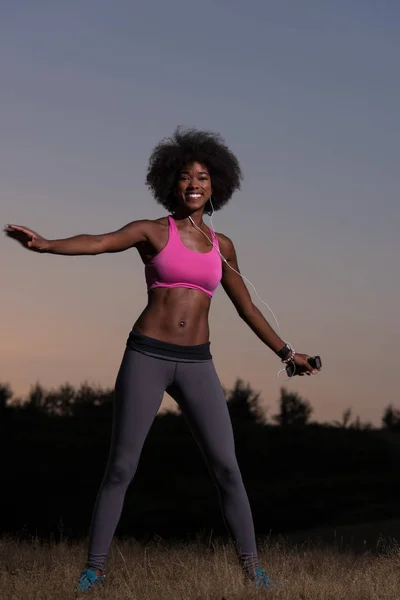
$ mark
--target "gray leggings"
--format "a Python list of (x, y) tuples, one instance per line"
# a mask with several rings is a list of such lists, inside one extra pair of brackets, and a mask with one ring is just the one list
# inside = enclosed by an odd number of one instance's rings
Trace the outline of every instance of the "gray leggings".
[(246, 574), (253, 576), (258, 564), (254, 527), (250, 506), (235, 454), (233, 432), (225, 396), (212, 360), (193, 362), (174, 361), (146, 355), (127, 347), (116, 381), (113, 427), (110, 452), (105, 474), (95, 505), (91, 527), (87, 567), (102, 570), (121, 514), (126, 491), (135, 474), (144, 442), (160, 406), (165, 391), (176, 400), (206, 461), (207, 466), (216, 485), (225, 525), (234, 543), (241, 564)]

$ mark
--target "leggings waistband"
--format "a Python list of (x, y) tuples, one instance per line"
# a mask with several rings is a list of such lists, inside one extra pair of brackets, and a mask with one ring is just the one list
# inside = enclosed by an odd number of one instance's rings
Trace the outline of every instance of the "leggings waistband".
[(138, 351), (151, 356), (158, 356), (168, 360), (195, 362), (212, 360), (212, 356), (210, 350), (210, 342), (198, 345), (184, 346), (186, 345), (173, 344), (152, 338), (132, 330), (129, 335), (127, 342), (127, 348)]

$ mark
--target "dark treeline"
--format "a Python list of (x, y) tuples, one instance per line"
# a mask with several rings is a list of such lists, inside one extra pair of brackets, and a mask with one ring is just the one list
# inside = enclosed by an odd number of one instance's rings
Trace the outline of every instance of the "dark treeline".
[[(282, 387), (278, 413), (268, 418), (260, 403), (260, 396), (239, 378), (232, 390), (225, 390), (235, 435), (237, 455), (250, 500), (258, 534), (287, 533), (297, 529), (372, 521), (400, 517), (400, 411), (389, 405), (383, 413), (381, 429), (363, 422), (348, 409), (339, 420), (329, 423), (312, 422), (312, 406), (297, 394)], [(84, 384), (78, 388), (65, 384), (56, 390), (46, 391), (37, 383), (23, 403), (15, 399), (9, 386), (0, 384), (0, 440), (2, 457), (0, 509), (0, 531), (28, 536), (76, 538), (87, 534), (91, 513), (106, 462), (111, 431), (113, 392)], [(225, 534), (216, 491), (200, 452), (182, 415), (173, 411), (158, 415), (146, 440), (137, 472), (127, 494), (123, 514), (117, 533), (142, 539), (156, 535), (164, 537), (191, 537), (203, 533)]]

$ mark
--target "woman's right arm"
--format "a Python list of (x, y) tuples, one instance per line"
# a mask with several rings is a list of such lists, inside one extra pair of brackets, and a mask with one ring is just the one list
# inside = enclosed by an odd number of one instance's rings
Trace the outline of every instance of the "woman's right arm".
[(44, 238), (28, 228), (16, 225), (7, 225), (5, 231), (8, 236), (18, 240), (23, 245), (30, 250), (38, 252), (65, 255), (92, 255), (115, 252), (120, 252), (132, 247), (136, 244), (147, 240), (150, 220), (138, 220), (130, 223), (116, 231), (99, 235), (94, 235), (84, 234), (62, 239), (50, 240)]

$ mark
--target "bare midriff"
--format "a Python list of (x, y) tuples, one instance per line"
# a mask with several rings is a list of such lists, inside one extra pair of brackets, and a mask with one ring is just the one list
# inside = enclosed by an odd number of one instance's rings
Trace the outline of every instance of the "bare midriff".
[(148, 304), (133, 326), (134, 330), (146, 336), (170, 343), (189, 346), (203, 344), (209, 342), (209, 327), (208, 318), (211, 300), (209, 296), (201, 291), (187, 288), (155, 288), (148, 293)]

